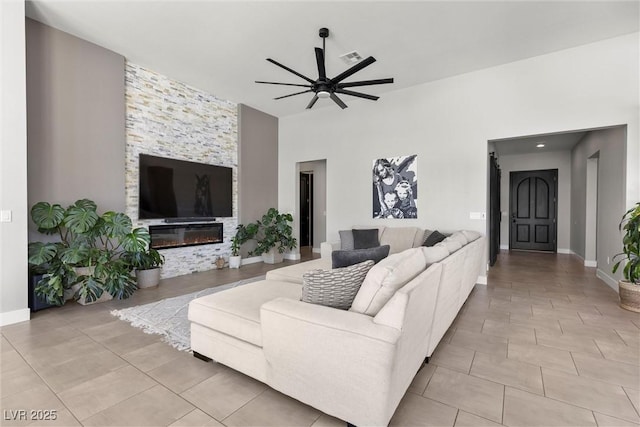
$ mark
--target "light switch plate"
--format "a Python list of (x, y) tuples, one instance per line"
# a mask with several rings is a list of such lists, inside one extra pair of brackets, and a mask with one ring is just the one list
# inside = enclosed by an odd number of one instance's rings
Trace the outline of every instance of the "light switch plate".
[(0, 222), (11, 222), (12, 220), (12, 211), (10, 210), (1, 210), (0, 213)]
[(486, 219), (486, 213), (484, 212), (470, 212), (470, 219), (482, 220)]

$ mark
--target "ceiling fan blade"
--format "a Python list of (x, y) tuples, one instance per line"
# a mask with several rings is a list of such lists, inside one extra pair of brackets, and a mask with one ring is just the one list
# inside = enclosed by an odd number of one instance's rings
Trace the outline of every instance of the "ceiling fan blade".
[(306, 108), (307, 109), (308, 109), (312, 108), (315, 103), (316, 103), (319, 98), (316, 93), (309, 103)]
[(331, 92), (330, 97), (333, 101), (343, 109), (347, 108), (347, 106), (335, 93)]
[(394, 78), (386, 78), (384, 79), (379, 79), (362, 81), (350, 82), (341, 83), (337, 84), (338, 89), (339, 88), (351, 87), (372, 85), (387, 84), (394, 83)]
[(337, 88), (335, 91), (337, 93), (363, 98), (367, 99), (374, 100), (374, 101), (379, 99), (379, 97), (358, 92), (342, 89)]
[(293, 96), (310, 92), (312, 92), (312, 90), (310, 89), (308, 90), (299, 92), (287, 95), (274, 98), (274, 100), (277, 100)]
[(288, 86), (307, 87), (313, 87), (310, 85), (297, 84), (283, 83), (273, 82), (259, 81), (255, 81), (255, 83), (265, 84), (282, 85)]
[(326, 79), (326, 75), (325, 62), (324, 53), (322, 49), (316, 47), (315, 50), (319, 79), (322, 80)]
[(268, 61), (300, 77), (312, 84), (316, 83), (315, 82), (315, 81), (307, 77), (276, 61), (270, 58), (267, 58), (267, 62)]
[(335, 83), (338, 83), (344, 79), (350, 76), (375, 62), (376, 60), (374, 57), (370, 56), (342, 73), (331, 80)]

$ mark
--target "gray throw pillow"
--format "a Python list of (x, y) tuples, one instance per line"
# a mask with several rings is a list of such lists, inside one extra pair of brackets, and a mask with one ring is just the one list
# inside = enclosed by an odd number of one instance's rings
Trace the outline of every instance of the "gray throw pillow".
[(341, 250), (353, 250), (354, 248), (354, 238), (352, 230), (343, 230), (339, 231), (340, 238)]
[(426, 238), (422, 246), (430, 247), (440, 242), (446, 238), (446, 236), (439, 232), (440, 231), (435, 230)]
[(300, 299), (304, 302), (326, 306), (344, 310), (348, 310), (351, 306), (355, 297), (367, 274), (374, 264), (370, 259), (361, 263), (348, 267), (329, 270), (318, 269), (309, 271), (303, 274), (302, 298)]
[(388, 256), (390, 248), (389, 244), (377, 247), (364, 249), (344, 250), (339, 250), (333, 251), (331, 255), (332, 259), (332, 268), (340, 268), (349, 266), (360, 263), (366, 260), (371, 260), (377, 263)]
[(380, 245), (378, 237), (378, 229), (353, 229), (354, 245), (354, 249), (364, 249), (376, 247)]

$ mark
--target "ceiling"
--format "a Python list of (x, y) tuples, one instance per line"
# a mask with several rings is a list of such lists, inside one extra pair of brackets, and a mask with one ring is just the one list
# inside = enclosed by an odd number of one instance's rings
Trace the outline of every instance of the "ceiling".
[[(394, 77), (395, 84), (358, 88), (363, 92), (379, 95), (395, 90), (634, 32), (639, 31), (639, 1), (625, 1), (435, 1), (268, 1), (66, 0), (27, 0), (27, 16), (121, 54), (130, 61), (230, 101), (243, 103), (278, 117), (302, 113), (313, 114), (313, 110), (304, 110), (312, 95), (306, 94), (275, 101), (274, 97), (296, 92), (287, 87), (255, 84), (255, 80), (302, 83), (301, 79), (266, 61), (269, 57), (315, 80), (317, 76), (313, 47), (322, 45), (317, 29), (327, 26), (331, 32), (326, 44), (327, 76), (335, 76), (349, 67), (338, 56), (356, 49), (363, 57), (374, 56), (378, 61), (346, 80), (350, 81)], [(363, 102), (373, 102), (344, 95), (343, 100), (353, 109)], [(338, 108), (329, 98), (317, 102), (314, 108)]]
[[(505, 139), (493, 141), (496, 154), (500, 156), (511, 155), (516, 155), (546, 152), (571, 151), (576, 144), (589, 132), (586, 131), (571, 132), (550, 134)], [(536, 147), (542, 143), (545, 147)]]

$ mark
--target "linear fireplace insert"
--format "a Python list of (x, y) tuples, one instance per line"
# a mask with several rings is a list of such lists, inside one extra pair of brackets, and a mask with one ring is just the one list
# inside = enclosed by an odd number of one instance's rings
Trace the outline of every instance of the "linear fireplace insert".
[(153, 225), (149, 227), (149, 231), (151, 238), (150, 247), (157, 249), (162, 249), (200, 245), (222, 243), (223, 241), (223, 223), (201, 223), (199, 224), (183, 224), (161, 225)]

